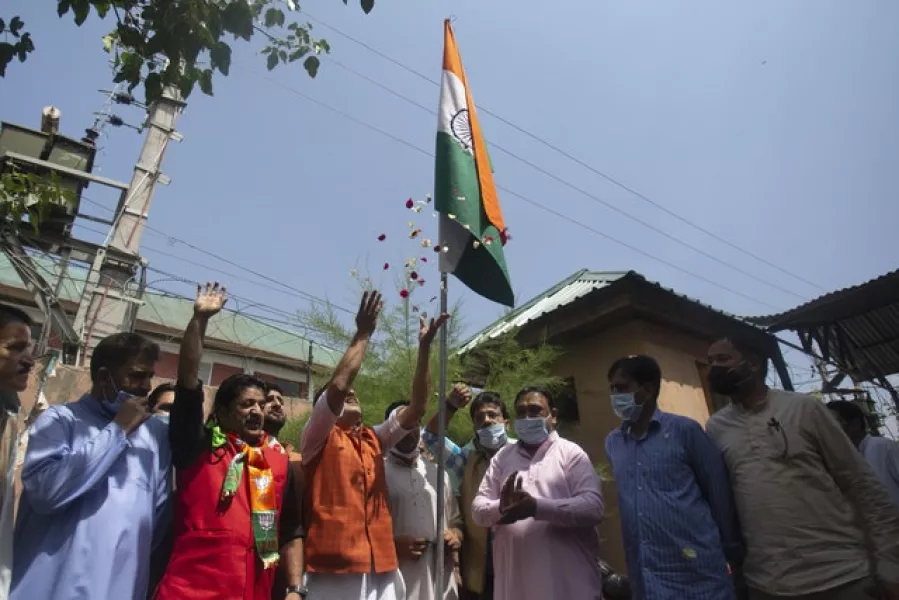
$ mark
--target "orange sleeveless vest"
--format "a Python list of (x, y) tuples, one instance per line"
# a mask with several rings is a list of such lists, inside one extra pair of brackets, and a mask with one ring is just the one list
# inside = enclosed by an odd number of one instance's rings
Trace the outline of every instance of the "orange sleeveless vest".
[(305, 545), (307, 571), (334, 574), (356, 574), (390, 572), (398, 568), (393, 536), (382, 450), (374, 430), (366, 426), (350, 431), (334, 426), (322, 451), (306, 468), (306, 494), (304, 504), (304, 519), (307, 535)]

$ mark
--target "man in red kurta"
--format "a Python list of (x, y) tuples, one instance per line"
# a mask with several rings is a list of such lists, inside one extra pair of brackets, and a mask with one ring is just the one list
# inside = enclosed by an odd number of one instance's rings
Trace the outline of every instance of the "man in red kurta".
[(364, 293), (356, 320), (357, 332), (324, 391), (317, 398), (301, 441), (303, 461), (306, 472), (305, 521), (309, 534), (306, 552), (307, 582), (310, 600), (405, 600), (406, 596), (398, 566), (387, 493), (383, 453), (419, 427), (427, 407), (430, 347), (436, 333), (449, 316), (443, 315), (427, 324), (421, 320), (419, 353), (412, 386), (412, 399), (409, 405), (392, 414), (386, 422), (372, 428), (362, 425), (362, 409), (353, 389), (353, 382), (361, 366), (369, 340), (374, 331), (381, 308), (380, 293)]
[(286, 452), (275, 439), (267, 436), (263, 428), (264, 383), (248, 375), (234, 375), (221, 384), (215, 396), (213, 417), (203, 425), (203, 387), (197, 378), (207, 322), (225, 303), (225, 290), (216, 284), (198, 292), (194, 315), (183, 337), (179, 359), (178, 385), (169, 423), (173, 462), (177, 470), (173, 551), (165, 574), (156, 591), (156, 600), (270, 600), (279, 561), (285, 571), (287, 588), (279, 593), (288, 600), (302, 600), (306, 589), (301, 587), (303, 567), (303, 534), (301, 511)]

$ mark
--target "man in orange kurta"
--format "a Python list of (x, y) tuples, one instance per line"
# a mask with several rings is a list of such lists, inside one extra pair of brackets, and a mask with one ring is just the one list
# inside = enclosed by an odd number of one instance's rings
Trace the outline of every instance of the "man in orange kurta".
[(362, 424), (362, 409), (353, 389), (353, 382), (362, 364), (366, 349), (376, 326), (382, 303), (380, 294), (365, 292), (356, 318), (357, 332), (323, 392), (316, 399), (311, 416), (303, 433), (301, 448), (306, 475), (305, 522), (307, 532), (306, 563), (308, 600), (405, 600), (405, 590), (398, 566), (391, 521), (384, 468), (384, 451), (397, 443), (418, 427), (427, 407), (430, 347), (437, 332), (449, 316), (443, 315), (427, 324), (421, 319), (418, 358), (412, 385), (412, 399), (408, 406), (396, 412), (384, 423), (371, 428)]

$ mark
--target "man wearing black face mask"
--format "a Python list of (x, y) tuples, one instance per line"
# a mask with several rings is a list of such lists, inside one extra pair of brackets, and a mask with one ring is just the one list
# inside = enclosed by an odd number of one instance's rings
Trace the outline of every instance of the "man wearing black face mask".
[(164, 422), (150, 418), (146, 400), (159, 351), (158, 346), (138, 334), (124, 333), (107, 337), (98, 344), (91, 358), (92, 390), (75, 402), (51, 407), (37, 419), (31, 431), (21, 477), (23, 488), (15, 532), (15, 554), (11, 600), (69, 600), (74, 597), (95, 598), (144, 598), (147, 592), (152, 547), (169, 523), (168, 502), (171, 489), (171, 454)]
[(770, 389), (766, 386), (767, 354), (752, 338), (730, 336), (713, 343), (709, 350), (709, 385), (714, 393), (730, 396), (732, 403), (712, 416), (707, 425), (708, 434), (723, 453), (730, 475), (737, 509), (747, 549), (743, 572), (752, 600), (766, 600), (789, 597), (794, 600), (857, 600), (871, 593), (888, 600), (899, 600), (899, 514), (884, 488), (823, 403), (812, 396)]

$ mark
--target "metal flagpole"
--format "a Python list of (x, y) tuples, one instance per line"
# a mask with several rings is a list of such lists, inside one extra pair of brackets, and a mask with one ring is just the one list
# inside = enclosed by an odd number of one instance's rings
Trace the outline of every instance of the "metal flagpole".
[[(445, 461), (446, 415), (447, 411), (446, 402), (447, 380), (448, 324), (444, 324), (440, 331), (439, 344), (438, 443), (438, 452), (436, 457), (438, 468), (436, 491), (437, 497), (437, 527), (435, 545), (436, 600), (443, 600), (444, 594), (444, 574), (445, 554), (444, 531), (446, 526), (445, 521)], [(443, 271), (440, 282), (440, 315), (448, 312), (447, 282), (448, 278), (447, 274)]]

